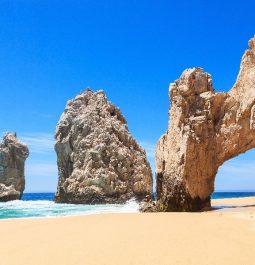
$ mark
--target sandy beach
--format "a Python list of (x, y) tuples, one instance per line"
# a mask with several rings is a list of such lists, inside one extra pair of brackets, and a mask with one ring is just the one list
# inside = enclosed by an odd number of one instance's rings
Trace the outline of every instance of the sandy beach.
[(139, 214), (106, 214), (77, 217), (32, 219), (0, 220), (0, 227), (1, 240), (0, 245), (0, 265), (7, 265), (85, 265), (164, 265), (173, 264), (192, 265), (231, 264), (246, 265), (255, 264), (254, 254), (255, 246), (255, 206), (254, 208), (255, 198), (244, 198), (240, 199), (213, 200), (213, 205), (239, 206), (238, 207), (200, 213), (173, 213)]

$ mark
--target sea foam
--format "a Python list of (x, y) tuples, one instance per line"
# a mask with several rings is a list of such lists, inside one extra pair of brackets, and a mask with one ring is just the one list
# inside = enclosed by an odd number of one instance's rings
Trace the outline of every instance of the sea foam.
[(43, 217), (73, 216), (81, 215), (85, 215), (107, 213), (133, 213), (138, 212), (139, 208), (139, 204), (133, 199), (122, 205), (118, 204), (102, 205), (85, 205), (63, 204), (57, 204), (52, 201), (45, 200), (31, 201), (15, 201), (0, 203), (0, 219), (20, 218)]

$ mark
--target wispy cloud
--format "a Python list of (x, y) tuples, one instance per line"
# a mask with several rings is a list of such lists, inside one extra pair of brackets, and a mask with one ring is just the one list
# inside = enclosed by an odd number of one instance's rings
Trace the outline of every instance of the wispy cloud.
[(28, 112), (31, 114), (37, 116), (41, 118), (49, 119), (53, 117), (53, 115), (49, 113), (45, 113), (34, 111), (32, 112)]
[(255, 174), (255, 166), (254, 162), (250, 161), (251, 160), (244, 161), (242, 157), (240, 158), (238, 157), (223, 164), (219, 169), (215, 182), (215, 189), (218, 191), (249, 191), (254, 190), (255, 186), (254, 180)]
[(223, 174), (226, 175), (226, 174), (231, 175), (240, 175), (238, 176), (245, 175), (253, 175), (255, 178), (255, 163), (251, 161), (228, 161), (220, 167), (219, 171)]
[(32, 177), (46, 177), (50, 176), (52, 177), (56, 177), (58, 173), (57, 170), (57, 164), (53, 162), (41, 161), (37, 162), (39, 161), (33, 162), (35, 161), (30, 161), (30, 163), (27, 163), (26, 166), (26, 175), (28, 175)]
[(21, 140), (23, 142), (28, 145), (30, 152), (30, 153), (41, 154), (46, 154), (52, 152), (54, 152), (54, 138), (52, 134), (46, 133), (26, 133), (24, 134), (20, 134), (19, 137)]
[(145, 150), (148, 158), (153, 159), (155, 158), (155, 152), (156, 144), (150, 142), (144, 141), (140, 141), (139, 143)]
[(27, 161), (26, 160), (26, 165), (25, 169), (26, 175), (30, 180), (35, 178), (40, 179), (41, 177), (45, 178), (49, 178), (56, 179), (58, 174), (54, 148), (54, 138), (53, 134), (41, 132), (35, 133), (22, 133), (17, 136), (23, 142), (28, 145), (29, 151), (30, 151), (30, 155)]

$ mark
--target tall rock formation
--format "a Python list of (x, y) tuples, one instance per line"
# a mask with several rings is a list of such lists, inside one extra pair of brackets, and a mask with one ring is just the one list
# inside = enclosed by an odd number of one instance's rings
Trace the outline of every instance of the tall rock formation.
[(239, 75), (235, 84), (229, 93), (215, 93), (212, 84), (212, 80), (210, 75), (199, 68), (188, 69), (184, 71), (180, 78), (172, 84), (170, 84), (169, 95), (171, 102), (169, 127), (167, 133), (162, 136), (157, 146), (156, 155), (157, 197), (157, 209), (165, 211), (192, 211), (201, 210), (203, 207), (210, 206), (210, 196), (214, 190), (214, 181), (219, 167), (226, 161), (250, 149), (255, 147), (255, 37), (248, 42), (250, 47), (243, 56)]
[(126, 121), (118, 108), (108, 101), (103, 91), (93, 92), (89, 88), (87, 91), (77, 96), (74, 100), (68, 101), (67, 105), (64, 112), (61, 117), (56, 129), (55, 137), (56, 141), (55, 149), (58, 157), (58, 164), (59, 178), (57, 191), (55, 199), (57, 203), (87, 203), (91, 204), (100, 203), (122, 203), (134, 197), (138, 199), (144, 199), (147, 195), (152, 196), (152, 173), (144, 151), (137, 143), (131, 135), (128, 129)]
[(27, 146), (19, 141), (16, 137), (16, 133), (8, 133), (4, 136), (2, 144), (0, 142), (0, 202), (20, 199), (23, 193), (25, 186), (25, 180), (24, 171), (25, 161), (29, 154)]

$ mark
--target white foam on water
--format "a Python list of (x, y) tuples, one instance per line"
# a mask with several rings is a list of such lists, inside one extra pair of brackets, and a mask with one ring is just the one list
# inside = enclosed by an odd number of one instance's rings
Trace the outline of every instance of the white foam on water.
[(133, 198), (125, 204), (119, 205), (121, 204), (96, 205), (64, 204), (57, 204), (52, 201), (44, 201), (40, 200), (36, 201), (13, 201), (2, 203), (0, 203), (0, 219), (19, 218), (44, 217), (70, 216), (85, 215), (93, 214), (110, 213), (134, 213), (139, 211), (139, 205)]

